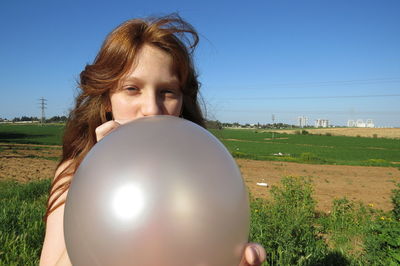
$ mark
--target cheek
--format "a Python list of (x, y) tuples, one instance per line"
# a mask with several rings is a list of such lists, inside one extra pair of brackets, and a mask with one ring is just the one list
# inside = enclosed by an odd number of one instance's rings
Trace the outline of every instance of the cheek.
[(169, 106), (168, 107), (168, 114), (171, 115), (178, 116), (180, 115), (183, 108), (183, 102), (184, 101), (180, 100), (174, 103)]
[(111, 100), (111, 107), (114, 118), (115, 119), (131, 119), (135, 117), (136, 111), (135, 105), (136, 104), (131, 101), (127, 101), (118, 97), (112, 97)]

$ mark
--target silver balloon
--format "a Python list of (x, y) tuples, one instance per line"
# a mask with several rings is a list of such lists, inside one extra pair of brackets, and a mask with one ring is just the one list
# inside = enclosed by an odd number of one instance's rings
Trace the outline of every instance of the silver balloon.
[(248, 237), (249, 227), (249, 206), (247, 192), (237, 165), (225, 147), (208, 131), (189, 121), (171, 116), (155, 116), (139, 119), (121, 126), (97, 143), (87, 155), (76, 172), (67, 197), (64, 216), (64, 234), (68, 254), (73, 265), (122, 265), (153, 266), (168, 265), (173, 266), (204, 265), (227, 266), (238, 265)]

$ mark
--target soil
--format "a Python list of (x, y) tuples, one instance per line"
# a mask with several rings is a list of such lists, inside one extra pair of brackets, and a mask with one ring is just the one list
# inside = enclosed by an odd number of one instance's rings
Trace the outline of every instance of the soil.
[(20, 182), (28, 182), (34, 180), (50, 178), (54, 177), (54, 172), (59, 161), (55, 160), (61, 156), (61, 146), (53, 146), (18, 144), (10, 144), (0, 143), (0, 180), (10, 180), (8, 179), (16, 180)]
[[(259, 161), (243, 159), (236, 159), (240, 168), (246, 184), (253, 197), (270, 198), (269, 191), (272, 186), (279, 185), (280, 179), (285, 176), (302, 176), (310, 178), (313, 182), (315, 190), (314, 197), (318, 201), (317, 210), (327, 212), (331, 209), (332, 201), (336, 198), (346, 197), (351, 200), (359, 201), (385, 211), (392, 209), (391, 196), (391, 190), (395, 188), (395, 183), (400, 181), (400, 169), (391, 167), (373, 167), (355, 166), (302, 164), (286, 162)], [(39, 179), (52, 178), (58, 162), (53, 159), (61, 157), (61, 147), (57, 146), (24, 145), (0, 144), (0, 180), (16, 180), (20, 182), (27, 182)], [(256, 185), (258, 183), (267, 183), (268, 187)]]
[[(400, 182), (400, 169), (392, 167), (376, 167), (354, 166), (332, 165), (318, 165), (283, 162), (260, 161), (241, 159), (236, 159), (240, 168), (246, 184), (252, 195), (257, 198), (270, 198), (269, 190), (274, 186), (279, 185), (281, 178), (285, 176), (293, 176), (298, 177), (303, 176), (311, 179), (314, 185), (314, 197), (317, 201), (317, 210), (327, 212), (331, 209), (333, 200), (345, 197), (350, 200), (360, 201), (377, 209), (381, 209), (387, 211), (393, 208), (391, 201), (391, 190), (396, 188), (396, 182)], [(268, 187), (256, 185), (258, 183), (267, 183)]]

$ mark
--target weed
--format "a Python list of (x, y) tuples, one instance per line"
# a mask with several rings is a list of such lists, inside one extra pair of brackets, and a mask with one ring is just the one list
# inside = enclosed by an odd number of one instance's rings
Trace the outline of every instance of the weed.
[(365, 244), (365, 257), (366, 263), (370, 265), (374, 264), (375, 265), (379, 263), (379, 265), (400, 265), (400, 221), (395, 219), (389, 215), (385, 215), (373, 221), (369, 230), (366, 235)]
[[(400, 223), (399, 219), (400, 183), (393, 191), (392, 200), (395, 206), (393, 212), (374, 211), (372, 202), (368, 207), (345, 198), (335, 200), (330, 214), (316, 213), (315, 209), (316, 203), (312, 196), (313, 188), (310, 180), (302, 177), (286, 177), (281, 179), (281, 185), (272, 187), (270, 191), (272, 196), (271, 200), (267, 200), (251, 198), (251, 224), (249, 241), (261, 243), (266, 249), (268, 255), (267, 262), (263, 265), (400, 265)], [(43, 214), (50, 184), (50, 180), (42, 180), (24, 184), (7, 181), (0, 181), (0, 265), (38, 265), (44, 234)]]
[(303, 178), (287, 177), (281, 180), (282, 185), (272, 187), (271, 192), (274, 201), (268, 202), (259, 199), (252, 202), (252, 220), (251, 241), (256, 241), (263, 244), (269, 254), (268, 263), (275, 265), (283, 265), (312, 264), (322, 260), (326, 250), (326, 246), (314, 226), (314, 214), (315, 202), (312, 197), (312, 187), (310, 181)]
[(385, 166), (390, 165), (390, 162), (387, 161), (383, 159), (369, 159), (365, 161), (366, 163), (366, 165), (375, 166)]
[(341, 250), (346, 253), (350, 253), (359, 257), (362, 252), (362, 243), (359, 241), (365, 233), (365, 229), (371, 218), (371, 209), (361, 204), (357, 204), (345, 198), (334, 200), (331, 213), (327, 216), (320, 219), (320, 222), (323, 227), (323, 231), (330, 236), (328, 243), (331, 247), (337, 250)]
[(316, 155), (314, 153), (308, 152), (304, 152), (306, 153), (301, 153), (300, 157), (300, 161), (302, 162), (311, 163), (325, 163), (326, 161), (324, 159), (320, 158)]
[[(392, 201), (394, 208), (393, 207), (393, 212), (394, 218), (400, 221), (400, 183), (397, 183), (396, 185), (398, 188), (392, 190)], [(399, 240), (400, 242), (400, 239)]]

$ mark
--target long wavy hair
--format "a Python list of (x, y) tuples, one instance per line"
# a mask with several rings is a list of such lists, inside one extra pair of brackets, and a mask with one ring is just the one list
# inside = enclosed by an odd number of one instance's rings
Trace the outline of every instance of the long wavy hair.
[(147, 44), (161, 49), (171, 55), (173, 59), (174, 70), (179, 80), (183, 96), (182, 117), (204, 127), (205, 123), (199, 103), (198, 94), (200, 85), (198, 81), (192, 58), (193, 52), (198, 42), (198, 35), (193, 27), (176, 14), (172, 14), (164, 17), (129, 20), (119, 26), (110, 33), (105, 40), (93, 63), (86, 66), (80, 74), (80, 81), (78, 85), (80, 92), (76, 99), (75, 108), (70, 112), (63, 136), (63, 153), (57, 168), (64, 163), (68, 165), (53, 179), (44, 219), (45, 223), (49, 215), (60, 206), (65, 203), (65, 200), (56, 203), (60, 196), (69, 189), (74, 173), (86, 155), (96, 142), (95, 128), (112, 119), (111, 106), (109, 97), (110, 91), (116, 88), (121, 77), (130, 70), (135, 61), (136, 56), (142, 47)]

